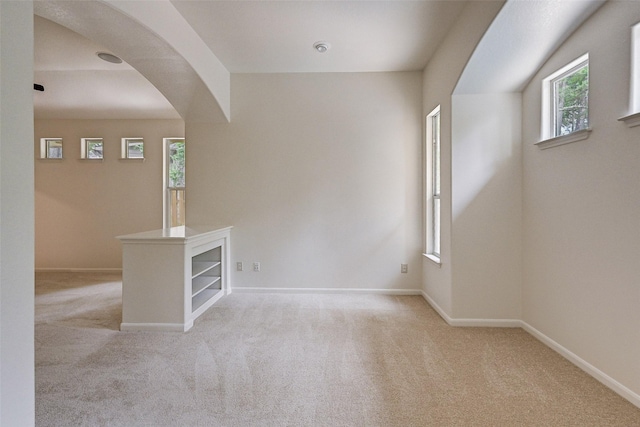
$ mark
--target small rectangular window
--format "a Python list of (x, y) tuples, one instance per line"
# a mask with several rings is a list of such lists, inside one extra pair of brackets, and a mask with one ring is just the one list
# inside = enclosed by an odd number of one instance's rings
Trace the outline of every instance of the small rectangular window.
[(103, 159), (103, 138), (81, 138), (81, 159), (94, 159), (98, 160)]
[(426, 254), (440, 260), (441, 226), (441, 158), (440, 123), (440, 106), (438, 106), (427, 116), (426, 123), (426, 138), (425, 145), (426, 159), (427, 181), (425, 186), (426, 190)]
[(589, 93), (589, 59), (587, 53), (543, 80), (543, 139), (550, 139), (566, 135), (589, 128), (589, 111), (588, 107)]
[(122, 138), (121, 153), (121, 157), (124, 159), (144, 159), (144, 142), (143, 138)]
[(63, 142), (62, 138), (42, 138), (40, 141), (40, 158), (45, 159), (63, 159)]

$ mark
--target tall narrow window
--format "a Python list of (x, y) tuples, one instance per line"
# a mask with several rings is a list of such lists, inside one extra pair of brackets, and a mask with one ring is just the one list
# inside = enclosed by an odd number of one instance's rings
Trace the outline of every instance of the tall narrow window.
[(426, 123), (426, 157), (427, 181), (425, 186), (426, 190), (426, 254), (434, 258), (439, 262), (440, 256), (441, 226), (441, 155), (440, 132), (440, 106), (438, 106), (427, 116)]
[(628, 127), (633, 127), (640, 126), (640, 23), (636, 23), (632, 28), (631, 39), (631, 65), (630, 88), (629, 114), (619, 119), (620, 121), (624, 121)]
[(164, 226), (168, 228), (183, 225), (185, 224), (185, 141), (181, 138), (164, 138), (164, 144), (165, 148), (164, 176), (165, 187), (164, 196)]
[(631, 113), (636, 113), (640, 112), (640, 23), (637, 24), (632, 27), (632, 38), (631, 42), (632, 44), (631, 61), (632, 59), (631, 68)]
[(552, 74), (543, 81), (543, 139), (548, 139), (566, 135), (589, 128), (589, 113), (588, 109), (589, 87), (589, 61), (588, 54), (586, 54)]

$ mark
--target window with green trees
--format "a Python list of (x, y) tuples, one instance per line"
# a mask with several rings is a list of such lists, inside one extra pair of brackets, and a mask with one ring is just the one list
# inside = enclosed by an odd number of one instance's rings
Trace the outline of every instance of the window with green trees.
[(165, 138), (165, 191), (164, 198), (165, 202), (164, 219), (164, 227), (172, 227), (185, 225), (185, 143), (184, 139), (178, 138)]
[(555, 72), (543, 80), (543, 115), (542, 140), (549, 139), (571, 134), (578, 131), (589, 129), (589, 55), (585, 54)]
[(560, 77), (553, 81), (554, 117), (554, 136), (560, 136), (569, 134), (589, 127), (588, 101), (589, 87), (589, 70), (588, 63), (584, 63), (578, 68), (572, 71), (568, 74)]

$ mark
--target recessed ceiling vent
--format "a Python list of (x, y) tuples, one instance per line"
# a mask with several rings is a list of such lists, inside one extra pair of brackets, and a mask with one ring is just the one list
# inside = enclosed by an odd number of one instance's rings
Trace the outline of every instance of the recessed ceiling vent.
[(112, 54), (105, 52), (97, 52), (96, 55), (103, 60), (112, 63), (119, 64), (123, 62), (122, 59)]

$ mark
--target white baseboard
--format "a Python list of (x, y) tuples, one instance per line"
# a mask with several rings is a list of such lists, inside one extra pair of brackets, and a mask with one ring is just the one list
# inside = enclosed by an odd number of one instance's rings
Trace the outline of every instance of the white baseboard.
[(121, 331), (138, 331), (161, 332), (186, 332), (193, 326), (193, 322), (189, 322), (185, 324), (177, 323), (121, 323), (120, 328)]
[(517, 319), (459, 319), (450, 317), (426, 292), (421, 291), (421, 295), (431, 306), (445, 321), (445, 322), (451, 326), (460, 327), (494, 327), (517, 328), (521, 327), (521, 321)]
[(59, 272), (82, 273), (122, 273), (122, 268), (35, 268), (35, 272)]
[(522, 328), (543, 343), (561, 355), (572, 363), (627, 400), (640, 409), (640, 395), (631, 390), (616, 380), (589, 363), (544, 334), (525, 322), (521, 321)]
[(332, 294), (336, 293), (351, 294), (366, 294), (389, 295), (401, 295), (399, 296), (410, 295), (417, 296), (423, 293), (417, 289), (371, 289), (349, 288), (278, 288), (240, 287), (234, 286), (231, 290), (235, 293), (284, 293), (291, 294), (295, 293), (320, 294)]
[(558, 353), (566, 359), (640, 409), (640, 394), (636, 393), (616, 380), (589, 363), (530, 325), (522, 320), (510, 319), (455, 319), (450, 317), (426, 292), (422, 291), (421, 294), (424, 298), (441, 317), (450, 325), (456, 327), (466, 326), (481, 327), (520, 327), (537, 339)]
[(427, 302), (443, 319), (447, 324), (452, 325), (452, 320), (453, 320), (441, 307), (423, 290), (422, 289), (421, 294), (423, 297)]

